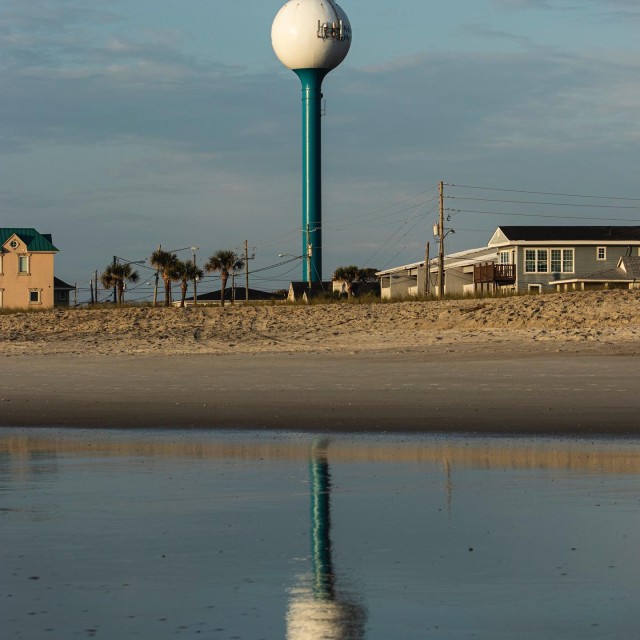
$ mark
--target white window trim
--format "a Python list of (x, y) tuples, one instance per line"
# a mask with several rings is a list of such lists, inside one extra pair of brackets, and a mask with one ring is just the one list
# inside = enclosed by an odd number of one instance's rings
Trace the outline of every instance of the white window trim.
[(528, 292), (531, 293), (542, 293), (542, 285), (540, 284), (528, 284)]
[[(527, 247), (524, 253), (524, 274), (530, 274), (549, 273), (549, 249), (545, 248)], [(527, 251), (531, 251), (535, 252), (535, 270), (531, 271), (527, 269)], [(539, 259), (539, 253), (543, 252), (547, 253), (546, 254), (546, 261), (547, 269), (543, 271), (538, 269)]]
[[(25, 276), (31, 275), (30, 268), (30, 260), (31, 254), (18, 254), (18, 275)], [(27, 262), (27, 270), (25, 271), (20, 271), (20, 262), (22, 258), (26, 258)]]
[[(605, 246), (600, 246), (596, 247), (596, 260), (599, 261), (606, 261), (607, 257), (607, 247)], [(603, 257), (600, 257), (600, 253), (601, 249), (603, 251), (604, 255)]]
[[(33, 289), (29, 289), (29, 305), (41, 305), (42, 303), (42, 289), (31, 288)], [(32, 301), (31, 298), (31, 294), (33, 293), (37, 293), (37, 297), (38, 297), (37, 301)]]
[[(575, 249), (572, 247), (562, 247), (545, 248), (525, 247), (524, 254), (524, 274), (527, 275), (545, 273), (554, 273), (571, 274), (575, 273)], [(560, 271), (554, 271), (551, 267), (551, 261), (552, 251), (560, 251), (561, 267)], [(527, 251), (535, 251), (535, 270), (533, 271), (527, 270)], [(573, 268), (569, 271), (564, 270), (564, 251), (570, 251), (572, 255), (572, 262)], [(544, 271), (538, 270), (539, 260), (539, 252), (546, 252), (546, 263), (547, 269)]]
[[(562, 253), (561, 255), (562, 267), (561, 274), (575, 274), (575, 249), (571, 247), (562, 247), (558, 249), (560, 249)], [(564, 264), (565, 261), (564, 256), (564, 251), (570, 251), (572, 256), (571, 263), (572, 263), (572, 267), (571, 271), (564, 271)]]

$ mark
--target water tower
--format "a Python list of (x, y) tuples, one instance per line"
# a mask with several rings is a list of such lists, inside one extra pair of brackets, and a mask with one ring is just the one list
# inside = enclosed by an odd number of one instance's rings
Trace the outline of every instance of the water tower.
[(297, 74), (302, 84), (302, 255), (306, 258), (303, 262), (302, 278), (309, 284), (322, 281), (322, 214), (321, 179), (321, 88), (324, 77), (344, 60), (349, 50), (351, 42), (351, 27), (345, 12), (332, 0), (289, 0), (280, 10), (274, 20), (271, 33), (273, 49), (282, 63)]

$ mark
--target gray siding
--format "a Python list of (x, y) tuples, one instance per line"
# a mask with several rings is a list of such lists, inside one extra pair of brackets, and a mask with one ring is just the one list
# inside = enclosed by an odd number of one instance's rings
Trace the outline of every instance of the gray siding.
[[(617, 265), (620, 258), (629, 254), (629, 245), (607, 245), (603, 243), (588, 245), (573, 245), (569, 243), (562, 245), (550, 245), (542, 243), (538, 245), (518, 246), (516, 260), (517, 288), (518, 292), (527, 292), (530, 284), (541, 285), (543, 291), (555, 291), (555, 286), (548, 284), (554, 280), (574, 278), (584, 278), (596, 272), (614, 269)], [(574, 249), (574, 273), (554, 273), (550, 271), (544, 273), (525, 273), (525, 253), (527, 249), (553, 249)], [(597, 260), (597, 247), (606, 247), (606, 260)], [(638, 255), (638, 243), (631, 245), (632, 255)], [(549, 256), (548, 269), (550, 270), (551, 266)]]

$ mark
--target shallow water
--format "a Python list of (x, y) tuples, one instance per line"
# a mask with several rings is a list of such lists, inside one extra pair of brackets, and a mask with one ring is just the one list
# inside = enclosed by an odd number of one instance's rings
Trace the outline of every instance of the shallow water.
[(320, 437), (298, 434), (151, 431), (5, 430), (0, 431), (0, 612), (1, 638), (126, 638), (315, 639), (468, 638), (636, 638), (640, 595), (640, 441), (446, 438), (435, 436)]

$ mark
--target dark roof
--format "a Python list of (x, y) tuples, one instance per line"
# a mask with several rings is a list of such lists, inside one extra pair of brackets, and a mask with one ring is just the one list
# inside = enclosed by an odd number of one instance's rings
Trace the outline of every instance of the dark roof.
[(333, 287), (332, 282), (320, 282), (316, 281), (311, 283), (311, 289), (309, 289), (309, 283), (305, 281), (291, 281), (290, 284), (289, 291), (293, 290), (293, 294), (295, 298), (302, 297), (306, 292), (308, 296), (323, 293), (332, 293)]
[(75, 286), (70, 285), (66, 283), (60, 279), (54, 276), (54, 290), (74, 290)]
[(629, 278), (636, 280), (640, 280), (640, 256), (624, 256), (621, 260), (622, 265)]
[(621, 258), (616, 268), (595, 272), (583, 277), (573, 278), (570, 280), (603, 282), (612, 281), (623, 281), (627, 282), (640, 280), (640, 256), (626, 256)]
[(33, 228), (0, 228), (0, 245), (2, 245), (14, 234), (18, 236), (25, 244), (30, 251), (57, 252), (58, 250), (52, 243), (52, 238), (50, 234), (41, 234)]
[(604, 282), (609, 281), (628, 281), (633, 280), (622, 268), (618, 267), (612, 269), (596, 272), (583, 277), (575, 278), (571, 278), (571, 280)]
[[(283, 300), (284, 296), (280, 294), (253, 289), (249, 287), (249, 300)], [(197, 300), (202, 302), (211, 301), (220, 301), (221, 295), (221, 290), (215, 291), (197, 295)], [(242, 301), (246, 300), (245, 287), (235, 287), (235, 300)], [(228, 286), (225, 290), (225, 301), (230, 301), (232, 297), (232, 288)], [(193, 301), (193, 296), (185, 298), (187, 300)]]
[(499, 228), (510, 241), (585, 241), (608, 242), (640, 241), (640, 226), (500, 226)]

